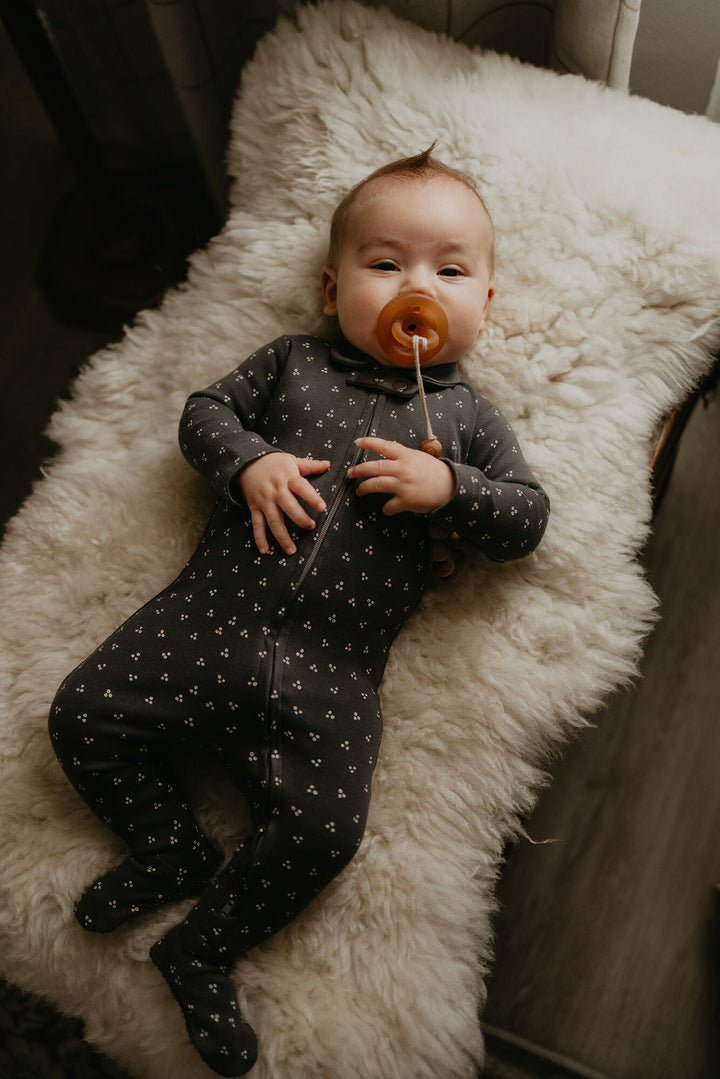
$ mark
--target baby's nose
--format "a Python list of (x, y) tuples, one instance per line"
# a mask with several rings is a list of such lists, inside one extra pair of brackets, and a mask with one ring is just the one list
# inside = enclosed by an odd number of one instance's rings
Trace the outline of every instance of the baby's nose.
[(418, 267), (409, 270), (403, 282), (403, 293), (415, 293), (434, 297), (435, 275), (422, 267)]

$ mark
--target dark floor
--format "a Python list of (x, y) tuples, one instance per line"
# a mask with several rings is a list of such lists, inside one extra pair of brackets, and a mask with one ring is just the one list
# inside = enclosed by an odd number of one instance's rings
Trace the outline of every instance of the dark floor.
[[(643, 561), (662, 602), (663, 620), (648, 643), (641, 683), (612, 701), (589, 731), (567, 753), (527, 829), (535, 840), (554, 840), (546, 844), (521, 843), (510, 856), (502, 884), (496, 962), (486, 1017), (489, 1028), (488, 1079), (562, 1079), (570, 1075), (616, 1079), (709, 1079), (720, 1074), (719, 953), (716, 884), (720, 879), (719, 689), (720, 621), (720, 489), (716, 475), (720, 452), (720, 403), (694, 413)], [(83, 362), (115, 334), (62, 324), (35, 283), (35, 272), (60, 192), (66, 189), (70, 178), (53, 135), (10, 48), (0, 33), (0, 244), (0, 450), (4, 464), (0, 489), (0, 524), (13, 515), (52, 449), (43, 434), (49, 415)], [(17, 1022), (11, 1031), (0, 993), (0, 1079), (8, 1044), (17, 1048)], [(85, 1061), (52, 1075), (92, 1079), (109, 1074), (105, 1065)], [(32, 1064), (7, 1072), (7, 1079), (47, 1074)], [(67, 1034), (77, 1048), (77, 1028)], [(526, 1043), (542, 1048), (534, 1057)]]
[(716, 395), (707, 409), (698, 406), (685, 432), (676, 465), (643, 560), (661, 603), (661, 621), (647, 642), (641, 680), (633, 690), (618, 695), (565, 755), (527, 828), (534, 842), (522, 842), (510, 855), (501, 884), (497, 952), (486, 1021), (563, 1054), (614, 1079), (710, 1079), (720, 1075), (720, 793), (718, 777), (720, 755), (720, 558), (720, 488), (713, 476), (720, 457), (720, 401)]

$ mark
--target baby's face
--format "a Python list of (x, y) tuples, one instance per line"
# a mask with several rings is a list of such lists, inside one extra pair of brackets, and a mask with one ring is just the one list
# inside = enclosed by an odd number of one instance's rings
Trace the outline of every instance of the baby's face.
[(485, 326), (493, 290), (490, 264), (493, 229), (482, 203), (468, 187), (451, 177), (436, 173), (427, 179), (384, 177), (371, 182), (359, 196), (352, 210), (337, 268), (323, 269), (322, 282), (325, 314), (338, 316), (343, 335), (354, 345), (384, 365), (393, 366), (379, 347), (376, 332), (378, 315), (388, 301), (402, 295), (418, 293), (435, 299), (445, 310), (449, 326), (446, 344), (429, 363), (433, 365), (455, 362), (467, 352)]

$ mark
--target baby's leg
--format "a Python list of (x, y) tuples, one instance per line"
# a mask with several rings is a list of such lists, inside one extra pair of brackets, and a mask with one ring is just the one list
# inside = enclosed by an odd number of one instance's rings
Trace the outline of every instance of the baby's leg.
[[(256, 813), (256, 829), (249, 843), (241, 849), (209, 887), (185, 920), (152, 948), (151, 955), (181, 1006), (192, 1042), (209, 1065), (223, 1075), (242, 1074), (252, 1066), (257, 1051), (254, 1035), (240, 1014), (230, 973), (236, 959), (289, 923), (351, 861), (362, 839), (369, 803), (371, 778), (379, 746), (381, 721), (377, 697), (369, 690), (343, 709), (339, 703), (323, 707), (324, 719), (305, 724), (290, 710), (291, 719), (281, 719), (280, 730), (289, 725), (265, 758), (270, 768), (262, 768), (262, 755), (254, 754), (257, 762), (250, 797)], [(237, 762), (246, 774), (248, 762)]]
[(129, 848), (129, 858), (92, 884), (77, 905), (76, 916), (85, 929), (103, 932), (111, 930), (128, 918), (169, 901), (199, 891), (218, 867), (221, 857), (199, 827), (165, 760), (169, 750), (183, 742), (186, 732), (185, 715), (173, 698), (172, 681), (151, 662), (143, 664), (132, 659), (136, 639), (123, 627), (69, 676), (57, 693), (49, 718), (52, 744), (66, 775), (83, 800)]

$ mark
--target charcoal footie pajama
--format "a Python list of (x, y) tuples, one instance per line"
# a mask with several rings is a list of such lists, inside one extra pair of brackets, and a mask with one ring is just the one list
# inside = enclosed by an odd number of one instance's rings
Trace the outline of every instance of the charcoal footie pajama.
[[(254, 1059), (253, 1037), (239, 1015), (227, 974), (234, 960), (293, 919), (352, 859), (362, 839), (381, 734), (377, 691), (391, 642), (422, 596), (432, 568), (427, 516), (408, 514), (384, 517), (381, 498), (358, 498), (346, 470), (363, 457), (354, 440), (368, 433), (417, 447), (425, 434), (415, 375), (378, 365), (343, 342), (338, 348), (311, 337), (283, 337), (260, 351), (226, 378), (189, 398), (181, 423), (181, 445), (188, 460), (213, 484), (221, 496), (196, 552), (174, 582), (133, 615), (63, 682), (51, 710), (50, 729), (54, 749), (71, 783), (92, 810), (128, 845), (128, 860), (89, 888), (78, 905), (78, 918), (86, 928), (102, 931), (178, 895), (203, 893), (185, 922), (155, 946), (153, 957), (182, 1006), (193, 1043), (220, 1074), (236, 1075)], [(496, 560), (528, 555), (540, 540), (547, 518), (547, 498), (522, 458), (517, 442), (500, 412), (459, 380), (455, 367), (437, 367), (423, 377), (436, 431), (457, 480), (452, 500), (430, 517), (462, 534)], [(262, 557), (255, 548), (249, 512), (236, 487), (237, 474), (247, 463), (276, 450), (331, 460), (331, 468), (312, 480), (329, 507), (311, 533), (290, 527), (299, 550), (290, 557), (275, 545)], [(252, 833), (218, 874), (219, 854), (199, 828), (168, 762), (169, 752), (183, 746), (217, 755), (252, 807)], [(225, 1001), (219, 1012), (211, 1010), (213, 993)]]

